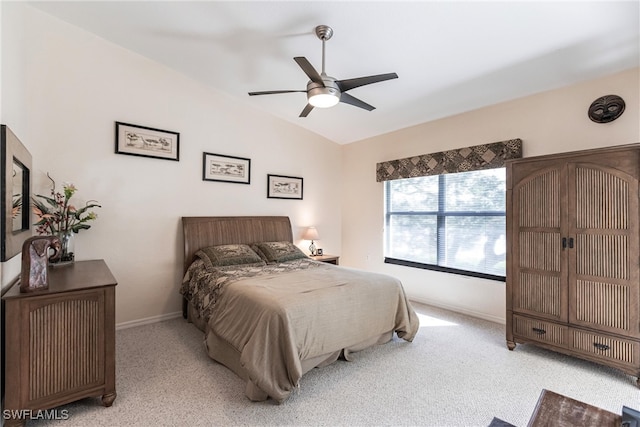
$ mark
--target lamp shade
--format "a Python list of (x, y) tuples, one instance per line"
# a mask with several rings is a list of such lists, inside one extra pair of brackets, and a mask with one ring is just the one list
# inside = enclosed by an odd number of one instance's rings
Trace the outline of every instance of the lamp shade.
[(303, 234), (302, 239), (305, 240), (319, 240), (319, 235), (316, 227), (311, 226), (313, 227), (308, 227)]

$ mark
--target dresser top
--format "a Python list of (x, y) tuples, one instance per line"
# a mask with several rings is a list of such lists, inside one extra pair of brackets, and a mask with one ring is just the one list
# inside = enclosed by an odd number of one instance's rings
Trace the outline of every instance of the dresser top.
[(5, 299), (35, 297), (43, 295), (49, 295), (56, 293), (68, 292), (107, 286), (116, 286), (117, 282), (106, 264), (103, 260), (88, 260), (86, 261), (77, 261), (70, 264), (53, 267), (50, 266), (48, 270), (49, 278), (49, 288), (45, 290), (26, 293), (21, 293), (19, 283), (15, 283), (1, 298)]

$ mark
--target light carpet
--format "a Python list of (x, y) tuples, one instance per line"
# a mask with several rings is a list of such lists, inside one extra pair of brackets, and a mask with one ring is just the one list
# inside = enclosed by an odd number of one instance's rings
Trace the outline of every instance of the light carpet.
[(327, 367), (312, 370), (303, 377), (299, 388), (281, 406), (271, 402), (251, 402), (244, 395), (244, 383), (229, 370), (206, 356), (202, 332), (181, 318), (117, 331), (117, 398), (111, 408), (103, 408), (99, 398), (86, 399), (58, 408), (68, 410), (68, 420), (31, 420), (29, 426), (247, 426), (271, 425), (314, 426), (487, 426), (495, 416), (518, 426), (526, 426), (542, 389), (547, 389), (620, 414), (624, 405), (640, 409), (640, 390), (635, 385), (635, 378), (617, 370), (527, 345), (518, 345), (514, 351), (508, 351), (505, 340), (505, 326), (499, 324), (420, 304), (412, 303), (420, 316), (421, 328), (412, 344), (397, 339), (355, 354), (353, 362), (339, 361)]

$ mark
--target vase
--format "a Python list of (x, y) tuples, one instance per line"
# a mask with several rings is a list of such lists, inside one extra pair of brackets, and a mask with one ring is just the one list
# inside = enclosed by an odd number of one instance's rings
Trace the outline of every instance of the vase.
[(60, 241), (61, 249), (61, 255), (56, 263), (68, 263), (74, 261), (74, 235), (73, 231), (62, 231), (57, 235)]

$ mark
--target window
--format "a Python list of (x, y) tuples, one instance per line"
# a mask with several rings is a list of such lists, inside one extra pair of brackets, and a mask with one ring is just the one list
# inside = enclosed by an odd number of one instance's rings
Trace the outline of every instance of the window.
[(506, 201), (505, 168), (492, 169), (385, 181), (385, 262), (499, 280), (504, 280), (506, 273), (506, 218), (505, 211)]

